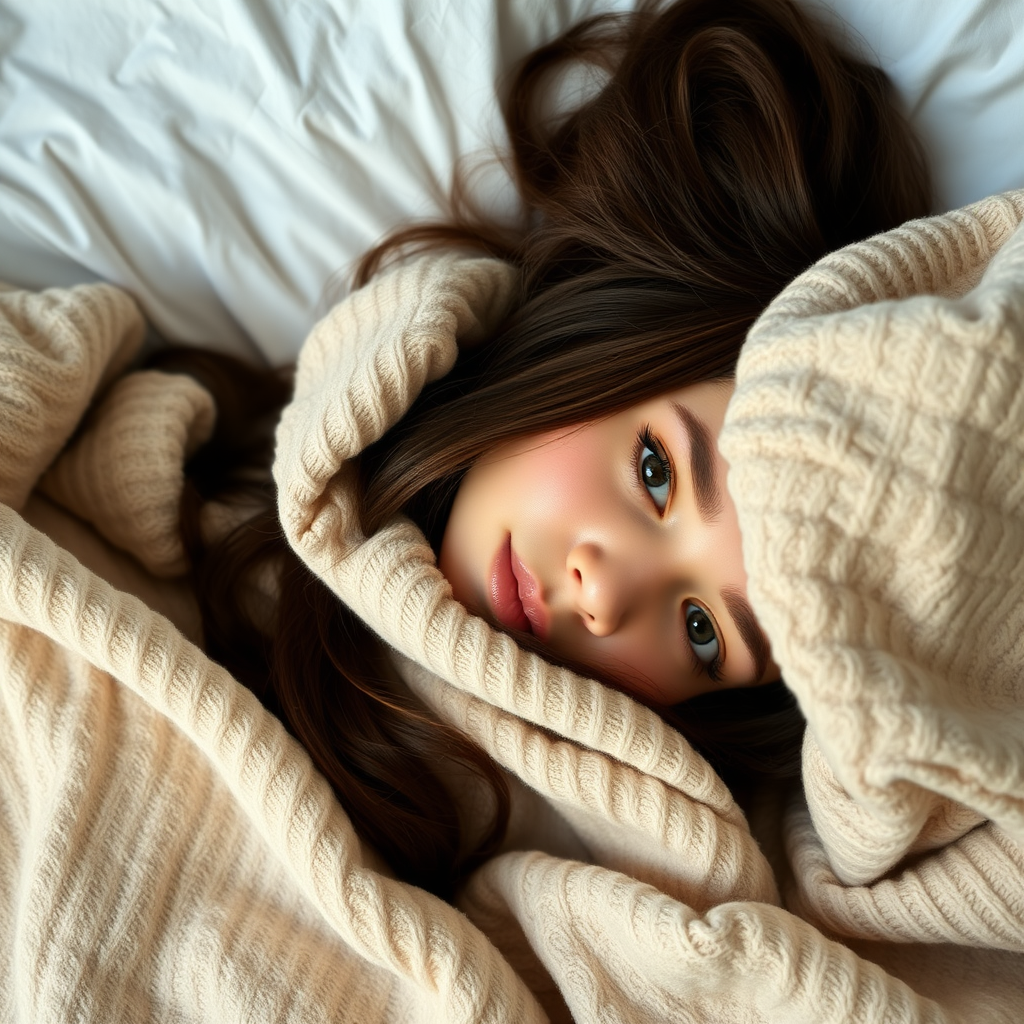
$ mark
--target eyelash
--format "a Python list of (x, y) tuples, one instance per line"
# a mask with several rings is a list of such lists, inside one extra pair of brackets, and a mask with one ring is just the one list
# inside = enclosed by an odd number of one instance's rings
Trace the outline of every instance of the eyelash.
[[(654, 499), (643, 480), (641, 459), (645, 450), (649, 450), (658, 460), (662, 470), (666, 474), (671, 496), (674, 480), (672, 465), (666, 454), (662, 445), (654, 435), (649, 425), (644, 425), (638, 432), (633, 451), (633, 478), (641, 490), (658, 511), (659, 515), (663, 514), (664, 509), (658, 509)], [(688, 600), (685, 607), (693, 606), (697, 608), (706, 616), (712, 628), (716, 642), (719, 646), (719, 652), (711, 662), (704, 662), (697, 655), (687, 633), (687, 627), (684, 622), (684, 640), (690, 650), (696, 671), (705, 673), (714, 683), (720, 681), (721, 659), (721, 639), (713, 618), (708, 611), (695, 601)]]
[(712, 681), (716, 683), (720, 682), (720, 658), (705, 666), (699, 659), (693, 658), (698, 667), (697, 671), (703, 673)]
[(654, 500), (642, 479), (641, 472), (641, 458), (645, 449), (650, 450), (658, 460), (663, 471), (667, 476), (670, 498), (673, 487), (674, 475), (672, 464), (665, 453), (664, 447), (654, 435), (649, 425), (645, 424), (639, 430), (634, 444), (632, 460), (633, 466), (633, 477), (639, 488), (650, 502), (654, 505), (660, 516), (664, 513), (664, 509), (658, 509)]
[[(694, 600), (690, 599), (685, 602), (684, 609), (684, 632), (686, 641), (692, 654), (695, 668), (700, 672), (704, 672), (711, 680), (716, 682), (720, 681), (720, 672), (723, 660), (722, 643), (719, 631), (712, 616), (703, 605)], [(688, 612), (691, 607), (697, 610), (705, 616), (710, 627), (717, 648), (715, 656), (710, 662), (703, 661), (698, 655), (688, 634), (688, 624), (689, 616)]]

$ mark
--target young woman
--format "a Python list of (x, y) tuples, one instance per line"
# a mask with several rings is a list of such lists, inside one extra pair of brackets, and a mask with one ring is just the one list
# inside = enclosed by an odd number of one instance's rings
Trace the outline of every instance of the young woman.
[[(456, 194), (451, 224), (408, 227), (365, 258), (356, 283), (364, 283), (393, 254), (446, 245), (472, 246), (511, 261), (522, 273), (516, 306), (492, 340), (467, 352), (448, 376), (423, 392), (402, 421), (360, 457), (363, 529), (369, 534), (402, 510), (422, 526), (459, 601), (533, 650), (619, 687), (660, 710), (723, 772), (794, 773), (802, 723), (746, 598), (740, 538), (716, 444), (740, 347), (755, 317), (787, 281), (828, 251), (928, 212), (929, 190), (923, 159), (881, 72), (841, 53), (789, 0), (682, 0), (584, 23), (529, 57), (513, 81), (504, 109), (511, 140), (510, 164), (525, 212), (518, 227), (494, 222)], [(456, 731), (434, 720), (386, 679), (385, 653), (373, 635), (303, 568), (282, 538), (269, 487), (253, 479), (252, 466), (270, 462), (269, 436), (253, 441), (253, 418), (270, 423), (288, 394), (286, 383), (203, 356), (159, 355), (165, 369), (183, 365), (201, 375), (221, 404), (216, 436), (193, 462), (183, 522), (203, 611), (208, 650), (256, 692), (305, 745), (361, 832), (404, 878), (443, 893), (500, 842), (509, 810), (498, 768)], [(437, 767), (469, 765), (497, 796), (495, 820), (474, 849), (466, 851), (459, 810)], [(552, 76), (581, 61), (608, 75), (596, 96), (565, 117), (541, 113)], [(198, 525), (201, 503), (234, 495), (263, 500), (265, 508), (216, 544), (204, 544)], [(253, 580), (273, 569), (277, 599), (270, 610), (252, 600)]]

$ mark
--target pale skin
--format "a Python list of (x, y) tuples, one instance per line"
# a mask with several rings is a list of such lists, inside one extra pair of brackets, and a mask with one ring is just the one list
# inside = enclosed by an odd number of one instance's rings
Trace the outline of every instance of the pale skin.
[(747, 603), (741, 541), (735, 508), (725, 486), (727, 467), (715, 444), (733, 388), (731, 381), (710, 381), (679, 389), (602, 419), (505, 444), (473, 465), (460, 486), (444, 534), (438, 563), (459, 602), (500, 629), (534, 633), (554, 658), (583, 666), (653, 704), (670, 705), (707, 691), (769, 682), (780, 677), (766, 640)]

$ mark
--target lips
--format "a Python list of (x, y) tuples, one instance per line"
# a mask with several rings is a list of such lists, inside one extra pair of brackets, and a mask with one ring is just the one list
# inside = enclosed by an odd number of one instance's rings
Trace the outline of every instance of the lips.
[(535, 578), (513, 550), (511, 553), (512, 570), (518, 583), (518, 596), (533, 633), (543, 640), (547, 636), (549, 619), (548, 614), (541, 597), (540, 588)]
[(491, 607), (499, 623), (506, 628), (532, 633), (542, 639), (546, 637), (548, 630), (548, 614), (541, 597), (539, 586), (535, 578), (511, 547), (511, 536), (508, 536), (498, 551), (492, 565), (489, 584)]
[(524, 604), (520, 597), (520, 587), (519, 582), (513, 570), (511, 539), (509, 535), (498, 551), (492, 564), (489, 583), (490, 599), (492, 609), (499, 623), (506, 628), (527, 632), (531, 632), (531, 623), (524, 609)]

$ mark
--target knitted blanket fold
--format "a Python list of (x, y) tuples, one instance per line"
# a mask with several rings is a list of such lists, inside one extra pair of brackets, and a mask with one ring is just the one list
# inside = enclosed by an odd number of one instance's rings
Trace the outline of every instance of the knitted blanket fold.
[[(1024, 951), (1024, 229), (1024, 195), (1016, 192), (940, 218), (920, 222), (828, 257), (789, 287), (759, 320), (744, 348), (722, 449), (731, 466), (729, 485), (739, 509), (752, 600), (773, 642), (773, 651), (810, 722), (804, 753), (805, 788), (813, 830), (797, 809), (790, 826), (801, 905), (842, 934), (932, 942), (961, 942)], [(936, 895), (972, 893), (960, 908), (944, 905)]]
[[(456, 604), (419, 530), (400, 518), (369, 538), (358, 531), (349, 461), (400, 417), (421, 387), (494, 329), (513, 293), (512, 271), (496, 261), (430, 257), (386, 274), (330, 312), (305, 343), (294, 396), (279, 426), (275, 470), (282, 522), (300, 557), (392, 646), (403, 679), (436, 713), (464, 730), (510, 774), (515, 805), (508, 845), (469, 879), (454, 908), (383, 873), (306, 755), (254, 698), (151, 607), (101, 579), (17, 513), (35, 486), (155, 574), (171, 577), (183, 568), (172, 530), (182, 461), (211, 427), (209, 396), (188, 381), (130, 374), (114, 385), (142, 331), (133, 303), (105, 285), (0, 300), (0, 731), (0, 1020), (424, 1022), (960, 1022), (1015, 1021), (1024, 1002), (1021, 712), (1024, 390), (1023, 194), (905, 227), (834, 255), (793, 283), (762, 316), (744, 352), (722, 442), (742, 527), (751, 599), (809, 722), (804, 789), (783, 801), (779, 882), (728, 790), (678, 733), (631, 699), (527, 653)], [(154, 451), (148, 474), (131, 471), (142, 438)]]

